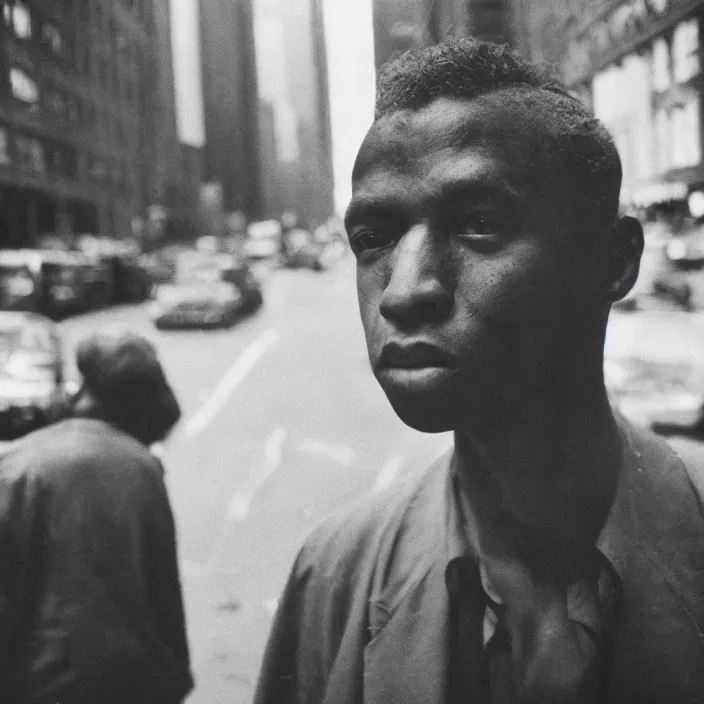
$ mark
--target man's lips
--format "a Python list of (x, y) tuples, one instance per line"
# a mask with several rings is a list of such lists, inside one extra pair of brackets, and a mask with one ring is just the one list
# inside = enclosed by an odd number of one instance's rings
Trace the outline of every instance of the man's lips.
[(456, 356), (437, 346), (427, 342), (419, 341), (404, 343), (392, 341), (383, 346), (380, 362), (381, 368), (421, 369), (433, 367), (453, 367), (458, 366), (459, 360)]

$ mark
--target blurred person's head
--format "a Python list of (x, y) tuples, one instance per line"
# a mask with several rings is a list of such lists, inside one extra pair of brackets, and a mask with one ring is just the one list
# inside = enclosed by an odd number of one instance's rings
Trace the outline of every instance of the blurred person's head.
[(357, 262), (358, 298), (372, 369), (396, 411), (409, 425), (425, 431), (459, 430), (505, 420), (525, 410), (526, 399), (556, 401), (581, 378), (603, 390), (602, 363), (605, 328), (611, 303), (627, 294), (636, 279), (643, 235), (638, 221), (618, 216), (621, 164), (613, 141), (601, 123), (557, 82), (511, 53), (506, 47), (469, 39), (409, 51), (382, 68), (378, 80), (375, 119), (358, 153), (353, 174), (353, 196), (346, 217), (346, 227)]
[(143, 337), (129, 331), (107, 329), (89, 335), (79, 343), (76, 354), (76, 364), (82, 378), (82, 385), (74, 401), (73, 413), (77, 415), (99, 418), (108, 422), (147, 445), (164, 440), (180, 418), (180, 408), (172, 389), (167, 381), (153, 345)]

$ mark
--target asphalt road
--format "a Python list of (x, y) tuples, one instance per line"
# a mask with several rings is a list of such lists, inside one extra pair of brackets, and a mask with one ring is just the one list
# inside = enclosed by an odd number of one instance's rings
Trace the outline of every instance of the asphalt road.
[(164, 449), (168, 488), (176, 519), (189, 633), (196, 686), (188, 704), (250, 703), (259, 665), (275, 606), (296, 553), (307, 533), (324, 517), (364, 495), (381, 490), (422, 469), (450, 443), (449, 435), (422, 435), (407, 428), (396, 417), (369, 371), (356, 303), (352, 262), (346, 259), (330, 272), (275, 271), (265, 279), (265, 305), (257, 314), (229, 330), (201, 332), (158, 332), (150, 324), (146, 305), (108, 310), (61, 322), (69, 356), (78, 338), (100, 325), (123, 325), (146, 333), (155, 343), (184, 410), (184, 418)]

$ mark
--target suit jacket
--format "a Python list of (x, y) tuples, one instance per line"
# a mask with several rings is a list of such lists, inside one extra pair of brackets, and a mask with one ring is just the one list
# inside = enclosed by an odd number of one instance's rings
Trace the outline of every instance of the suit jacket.
[(0, 700), (5, 704), (85, 704), (92, 701), (104, 704), (175, 704), (183, 699), (192, 685), (177, 562), (173, 520), (159, 463), (140, 442), (99, 420), (72, 419), (48, 427), (14, 442), (0, 460)]
[[(445, 704), (447, 697), (449, 599), (445, 582), (449, 456), (436, 463), (418, 483), (323, 523), (309, 538), (297, 558), (279, 606), (263, 663), (254, 704)], [(609, 519), (609, 540), (599, 546), (618, 572), (624, 592), (616, 631), (606, 703), (611, 704), (691, 704), (704, 702), (704, 517), (702, 513), (702, 466), (686, 466), (668, 444), (647, 431), (638, 431), (624, 424), (624, 454), (618, 488)]]

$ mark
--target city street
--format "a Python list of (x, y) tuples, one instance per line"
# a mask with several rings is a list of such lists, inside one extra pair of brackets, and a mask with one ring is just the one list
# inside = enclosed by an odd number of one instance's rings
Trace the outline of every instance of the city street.
[(449, 435), (427, 436), (412, 432), (397, 419), (369, 371), (355, 296), (352, 260), (348, 259), (329, 272), (275, 271), (265, 280), (265, 304), (258, 314), (227, 331), (158, 332), (150, 325), (146, 306), (118, 308), (67, 320), (60, 325), (69, 351), (77, 339), (98, 324), (127, 325), (147, 334), (157, 345), (183, 407), (184, 418), (165, 448), (168, 486), (176, 519), (196, 689), (188, 704), (250, 703), (258, 667), (275, 606), (298, 547), (310, 529), (326, 515), (366, 494), (382, 490), (407, 474), (420, 471), (449, 444)]

